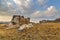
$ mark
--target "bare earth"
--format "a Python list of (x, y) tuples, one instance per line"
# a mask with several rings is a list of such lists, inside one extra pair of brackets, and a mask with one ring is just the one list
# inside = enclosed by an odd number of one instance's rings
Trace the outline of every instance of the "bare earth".
[(44, 23), (42, 24), (33, 24), (35, 25), (31, 28), (30, 29), (26, 29), (21, 31), (16, 30), (19, 28), (10, 29), (6, 30), (6, 28), (5, 24), (0, 24), (0, 40), (60, 40), (60, 23)]

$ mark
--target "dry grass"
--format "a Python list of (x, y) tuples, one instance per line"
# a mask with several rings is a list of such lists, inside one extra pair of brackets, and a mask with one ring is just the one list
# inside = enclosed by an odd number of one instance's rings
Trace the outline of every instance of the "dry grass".
[(60, 23), (45, 23), (41, 24), (34, 24), (34, 28), (33, 26), (32, 28), (21, 31), (16, 30), (19, 28), (11, 29), (7, 30), (5, 29), (6, 27), (5, 26), (7, 25), (1, 24), (0, 25), (0, 40), (60, 40)]

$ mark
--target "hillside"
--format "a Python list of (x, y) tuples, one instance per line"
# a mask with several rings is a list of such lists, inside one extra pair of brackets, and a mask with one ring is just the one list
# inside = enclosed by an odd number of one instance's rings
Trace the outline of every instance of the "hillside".
[(60, 40), (60, 23), (45, 23), (41, 24), (34, 24), (34, 26), (32, 28), (23, 30), (24, 31), (20, 31), (16, 30), (19, 28), (10, 29), (6, 30), (5, 27), (6, 29), (5, 25), (6, 26), (5, 24), (0, 24), (0, 40)]

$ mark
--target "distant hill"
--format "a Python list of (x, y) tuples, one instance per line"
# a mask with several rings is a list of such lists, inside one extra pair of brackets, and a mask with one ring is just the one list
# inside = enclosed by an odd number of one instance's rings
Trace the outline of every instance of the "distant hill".
[(0, 22), (0, 24), (7, 24), (11, 22), (9, 22)]
[(38, 23), (42, 23), (53, 22), (60, 22), (60, 18), (58, 18), (54, 20), (43, 20)]
[(57, 22), (60, 22), (60, 18), (58, 18), (53, 21)]

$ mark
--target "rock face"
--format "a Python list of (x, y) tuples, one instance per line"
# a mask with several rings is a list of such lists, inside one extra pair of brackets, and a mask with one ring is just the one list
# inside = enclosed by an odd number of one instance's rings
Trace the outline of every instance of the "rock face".
[(19, 31), (23, 30), (27, 28), (28, 29), (34, 26), (33, 25), (33, 24), (30, 23), (28, 24), (21, 25), (19, 29), (17, 30)]
[(30, 18), (24, 18), (24, 16), (16, 15), (14, 15), (11, 21), (11, 22), (14, 26), (16, 24), (23, 25), (21, 24), (26, 24), (30, 23)]
[(19, 27), (25, 24), (28, 25), (30, 22), (30, 18), (26, 18), (23, 16), (18, 15), (14, 15), (11, 21), (8, 25), (8, 28), (6, 29), (13, 28)]
[(20, 24), (20, 15), (14, 15), (11, 21), (11, 22), (13, 25), (18, 24)]

